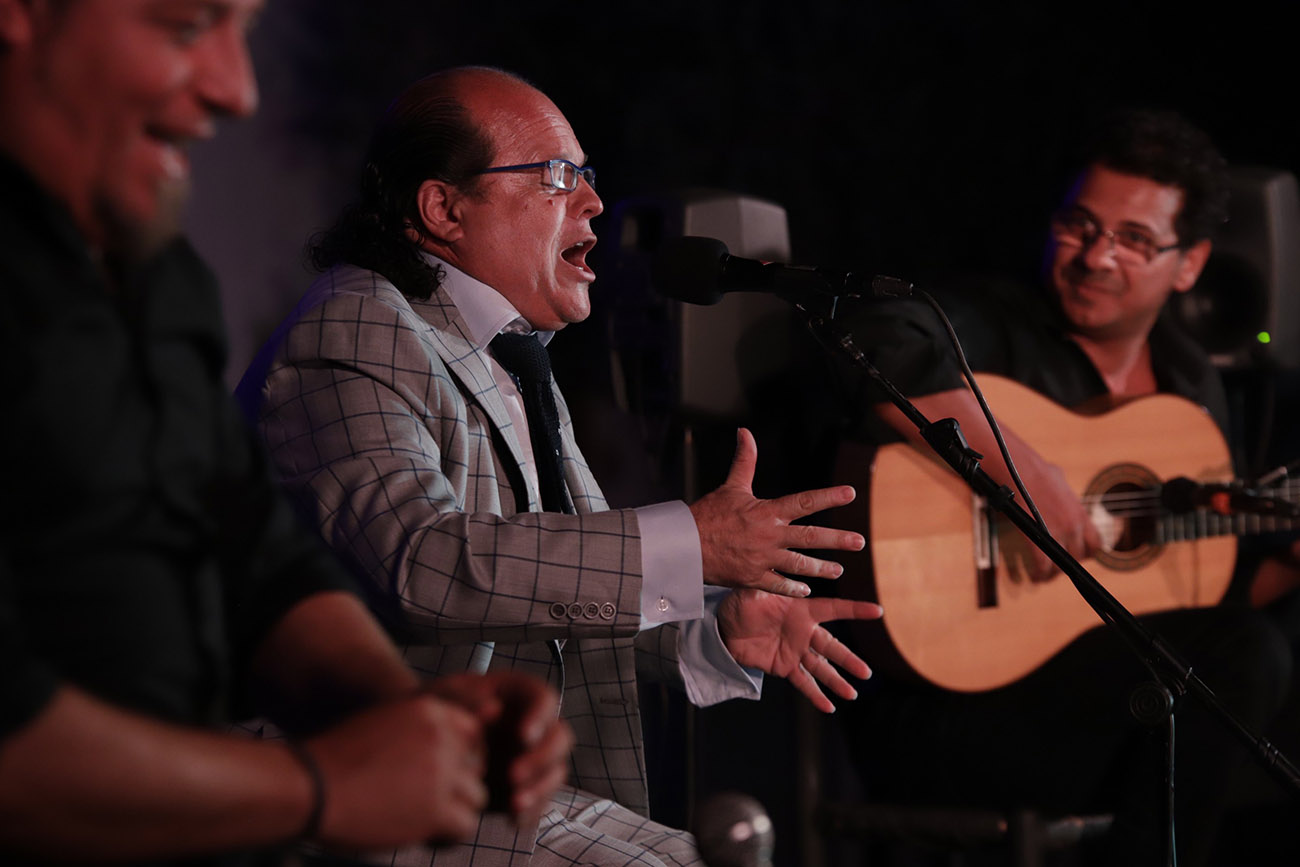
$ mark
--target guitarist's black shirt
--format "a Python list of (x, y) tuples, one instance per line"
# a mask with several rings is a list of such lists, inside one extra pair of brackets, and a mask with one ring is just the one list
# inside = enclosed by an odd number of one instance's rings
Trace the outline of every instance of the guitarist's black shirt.
[[(1065, 324), (1048, 293), (999, 281), (935, 291), (934, 295), (953, 324), (972, 369), (1014, 379), (1065, 407), (1076, 407), (1108, 394), (1106, 384), (1088, 356), (1066, 333)], [(909, 397), (965, 387), (948, 335), (931, 307), (918, 299), (853, 306), (841, 319), (867, 357)], [(1184, 397), (1207, 408), (1226, 437), (1229, 431), (1228, 407), (1221, 378), (1203, 350), (1166, 314), (1161, 315), (1150, 336), (1151, 358), (1159, 391)], [(884, 399), (867, 394), (855, 402), (860, 408)]]

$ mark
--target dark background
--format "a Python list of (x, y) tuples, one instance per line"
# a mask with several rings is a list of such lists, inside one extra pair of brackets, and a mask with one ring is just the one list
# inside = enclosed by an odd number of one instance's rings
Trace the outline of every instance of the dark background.
[[(1294, 107), (1296, 38), (1284, 4), (1002, 4), (928, 0), (871, 3), (828, 0), (657, 3), (385, 0), (273, 0), (253, 38), (264, 103), (256, 121), (233, 128), (202, 152), (193, 228), (197, 244), (216, 263), (225, 287), (232, 340), (232, 384), (254, 350), (309, 283), (299, 250), (307, 234), (328, 224), (351, 195), (370, 126), (402, 85), (432, 70), (467, 63), (499, 65), (534, 81), (566, 113), (599, 174), (599, 189), (608, 210), (625, 197), (693, 186), (719, 188), (775, 201), (787, 209), (794, 261), (896, 274), (923, 284), (985, 273), (1032, 281), (1037, 271), (1045, 219), (1065, 188), (1073, 147), (1085, 130), (1117, 105), (1175, 108), (1209, 132), (1231, 163), (1297, 170), (1300, 126)], [(651, 748), (664, 758), (656, 809), (665, 820), (684, 824), (692, 797), (719, 788), (743, 788), (764, 798), (777, 821), (780, 863), (792, 862), (794, 737), (789, 690), (777, 684), (758, 708), (727, 708), (692, 716), (650, 694)], [(686, 782), (681, 757), (686, 744), (694, 748), (694, 785)], [(598, 345), (580, 324), (562, 339)], [(580, 440), (611, 439), (615, 432), (578, 429)], [(615, 289), (607, 276), (592, 287), (596, 298)], [(563, 382), (573, 402), (583, 383)]]
[[(531, 79), (565, 111), (595, 167), (607, 214), (597, 220), (595, 304), (608, 307), (624, 290), (606, 263), (615, 246), (609, 213), (626, 198), (691, 187), (709, 187), (769, 200), (785, 207), (794, 262), (897, 275), (924, 286), (987, 275), (1033, 282), (1038, 274), (1046, 216), (1060, 200), (1079, 139), (1117, 106), (1172, 107), (1209, 131), (1231, 163), (1295, 170), (1300, 159), (1300, 122), (1294, 109), (1295, 37), (1281, 3), (1172, 4), (1145, 2), (1106, 4), (915, 2), (609, 2), (578, 0), (560, 7), (510, 0), (447, 3), (424, 0), (274, 0), (253, 37), (264, 105), (252, 123), (235, 124), (200, 154), (193, 234), (223, 278), (232, 343), (231, 383), (310, 280), (300, 253), (305, 237), (329, 224), (352, 194), (369, 130), (388, 102), (405, 84), (432, 70), (467, 63), (498, 65)], [(598, 339), (595, 322), (571, 328), (558, 345)]]
[(921, 281), (971, 269), (1022, 272), (1036, 261), (1044, 216), (1061, 192), (1063, 170), (1076, 137), (1114, 104), (1176, 108), (1209, 131), (1232, 162), (1294, 168), (1300, 131), (1293, 105), (1295, 32), (1283, 23), (1282, 4), (1005, 4), (946, 2), (851, 3), (840, 0), (629, 3), (577, 0), (562, 6), (501, 0), (453, 4), (411, 0), (368, 3), (280, 0), (258, 35), (260, 55), (294, 70), (288, 109), (274, 107), (287, 135), (337, 154), (340, 174), (351, 174), (373, 118), (402, 85), (432, 69), (465, 63), (501, 65), (532, 80), (565, 111), (595, 165), (607, 206), (628, 195), (694, 185), (724, 188), (777, 201), (788, 210), (794, 253), (802, 261), (897, 272)]

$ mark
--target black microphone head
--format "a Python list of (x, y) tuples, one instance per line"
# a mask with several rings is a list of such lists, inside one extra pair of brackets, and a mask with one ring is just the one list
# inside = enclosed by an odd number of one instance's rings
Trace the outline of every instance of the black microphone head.
[(692, 828), (702, 858), (709, 867), (771, 867), (774, 843), (774, 833), (772, 823), (761, 803), (752, 797), (736, 792), (722, 792), (711, 797), (698, 806)]
[(704, 237), (687, 236), (664, 239), (652, 263), (651, 277), (656, 290), (667, 297), (693, 304), (708, 305), (719, 303), (722, 296), (720, 280), (728, 253), (728, 247), (720, 240)]

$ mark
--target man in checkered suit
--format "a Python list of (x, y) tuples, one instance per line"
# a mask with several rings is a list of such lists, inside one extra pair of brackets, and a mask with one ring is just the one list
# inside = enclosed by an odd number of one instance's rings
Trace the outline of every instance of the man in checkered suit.
[(806, 598), (807, 586), (777, 573), (836, 578), (840, 568), (789, 548), (860, 549), (860, 535), (789, 522), (852, 499), (852, 489), (836, 487), (763, 502), (749, 492), (757, 451), (748, 431), (739, 432), (737, 457), (726, 483), (693, 505), (666, 503), (635, 510), (609, 510), (579, 450), (563, 399), (551, 386), (559, 416), (565, 511), (540, 511), (539, 468), (518, 388), (491, 345), (500, 332), (554, 332), (589, 315), (591, 219), (602, 211), (583, 152), (565, 118), (546, 96), (511, 74), (470, 67), (441, 73), (414, 84), (393, 104), (373, 139), (360, 202), (315, 246), (314, 254), (325, 271), (259, 356), (239, 389), (284, 482), (347, 562), (371, 582), (376, 607), (403, 641), (408, 662), (422, 673), (507, 669), (535, 672), (562, 690), (562, 714), (576, 734), (569, 782), (550, 804), (503, 804), (540, 822), (488, 814), (471, 844), (447, 849), (410, 849), (395, 853), (395, 864), (698, 864), (691, 836), (649, 822), (636, 683), (638, 671), (676, 682), (698, 706), (759, 694), (762, 671), (788, 677), (822, 709), (831, 709), (815, 678), (848, 699), (856, 694), (831, 663), (864, 678), (868, 668), (819, 625), (828, 618), (880, 616), (873, 604)]

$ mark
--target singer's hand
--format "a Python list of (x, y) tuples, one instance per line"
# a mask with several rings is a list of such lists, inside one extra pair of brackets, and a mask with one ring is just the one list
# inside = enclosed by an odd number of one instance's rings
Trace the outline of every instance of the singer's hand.
[(837, 563), (817, 559), (790, 549), (862, 550), (866, 542), (859, 533), (791, 523), (807, 515), (851, 502), (856, 494), (851, 486), (842, 486), (803, 492), (769, 500), (756, 499), (751, 490), (758, 456), (754, 438), (746, 428), (738, 429), (736, 454), (725, 483), (690, 506), (700, 536), (705, 582), (722, 586), (759, 589), (787, 596), (808, 596), (808, 585), (784, 577), (780, 572), (809, 577), (838, 578), (843, 568)]
[(754, 590), (735, 590), (722, 601), (718, 609), (719, 632), (730, 654), (740, 664), (786, 678), (820, 710), (833, 713), (835, 707), (818, 686), (819, 681), (840, 697), (851, 700), (857, 698), (857, 692), (834, 667), (839, 667), (860, 680), (870, 677), (871, 671), (867, 664), (821, 625), (825, 621), (847, 619), (874, 620), (882, 615), (882, 609), (875, 603), (832, 598), (794, 599)]

